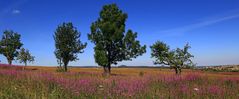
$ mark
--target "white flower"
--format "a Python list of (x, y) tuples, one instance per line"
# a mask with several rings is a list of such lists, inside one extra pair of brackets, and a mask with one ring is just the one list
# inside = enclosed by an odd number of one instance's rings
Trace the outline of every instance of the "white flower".
[(99, 88), (103, 88), (103, 85), (99, 85)]
[(200, 90), (198, 88), (194, 88), (195, 92), (196, 91)]
[(104, 90), (103, 85), (99, 85), (99, 90)]

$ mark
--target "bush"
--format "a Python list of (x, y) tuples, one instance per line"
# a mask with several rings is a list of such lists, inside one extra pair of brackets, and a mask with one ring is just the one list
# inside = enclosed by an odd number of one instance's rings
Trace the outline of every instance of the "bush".
[(143, 77), (144, 76), (144, 72), (142, 71), (140, 71), (139, 74), (139, 76)]

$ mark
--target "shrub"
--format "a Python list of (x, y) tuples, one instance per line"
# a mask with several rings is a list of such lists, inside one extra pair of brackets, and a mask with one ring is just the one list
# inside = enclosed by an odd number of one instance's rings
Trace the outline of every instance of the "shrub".
[(139, 76), (143, 77), (144, 76), (144, 72), (142, 71), (140, 71), (139, 74)]

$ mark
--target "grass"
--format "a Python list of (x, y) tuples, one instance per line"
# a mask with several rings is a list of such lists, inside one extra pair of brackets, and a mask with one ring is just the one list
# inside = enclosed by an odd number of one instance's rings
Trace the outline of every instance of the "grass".
[(23, 71), (20, 67), (13, 66), (13, 67), (0, 66), (0, 86), (0, 98), (3, 99), (73, 99), (82, 99), (88, 98), (92, 99), (99, 98), (112, 98), (123, 99), (127, 98), (148, 99), (163, 99), (167, 98), (178, 99), (209, 99), (213, 98), (220, 99), (226, 98), (233, 99), (239, 99), (239, 72), (211, 72), (185, 69), (181, 75), (175, 75), (173, 70), (167, 69), (145, 68), (112, 68), (112, 76), (108, 77), (102, 77), (102, 68), (71, 68), (69, 72), (56, 72), (57, 68), (49, 67), (27, 67), (27, 69)]

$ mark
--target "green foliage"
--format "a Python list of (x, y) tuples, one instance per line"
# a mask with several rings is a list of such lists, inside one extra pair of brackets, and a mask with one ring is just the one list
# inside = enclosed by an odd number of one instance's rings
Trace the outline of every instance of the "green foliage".
[(9, 64), (11, 65), (12, 64), (12, 60), (14, 60), (14, 58), (18, 56), (18, 51), (21, 47), (23, 45), (20, 40), (21, 35), (16, 32), (15, 32), (11, 30), (5, 30), (3, 34), (2, 38), (0, 42), (0, 53), (4, 55), (7, 59)]
[(26, 66), (27, 66), (27, 62), (33, 62), (35, 57), (31, 55), (28, 49), (21, 48), (18, 56), (17, 59), (18, 61), (19, 59), (20, 63), (24, 63), (25, 65)]
[(67, 66), (70, 61), (73, 61), (78, 60), (77, 55), (77, 53), (83, 53), (83, 49), (85, 48), (87, 44), (85, 43), (81, 43), (80, 38), (80, 31), (79, 33), (75, 27), (74, 27), (72, 23), (64, 23), (60, 25), (59, 25), (55, 32), (54, 38), (55, 42), (55, 48), (56, 46), (55, 52), (54, 52), (57, 59), (58, 59), (58, 63), (59, 63), (63, 62), (65, 70), (66, 72), (67, 70)]
[(108, 67), (108, 72), (110, 72), (111, 64), (116, 64), (121, 61), (126, 60), (131, 60), (131, 59), (141, 55), (146, 52), (146, 46), (141, 46), (139, 41), (137, 39), (136, 41), (137, 35), (137, 33), (132, 31), (133, 30), (127, 30), (127, 32), (125, 32), (125, 23), (127, 18), (127, 14), (120, 10), (116, 4), (109, 4), (111, 5), (107, 5), (103, 6), (103, 8), (100, 13), (100, 16), (97, 21), (93, 22), (91, 26), (91, 32), (88, 36), (89, 40), (95, 44), (94, 50), (95, 52), (94, 57), (97, 64), (104, 67), (105, 72), (107, 72), (105, 68)]
[(156, 43), (151, 46), (151, 52), (152, 50), (151, 57), (157, 59), (154, 62), (154, 64), (160, 64), (169, 65), (170, 67), (175, 69), (176, 74), (181, 73), (181, 68), (188, 68), (196, 65), (191, 61), (191, 59), (193, 56), (188, 51), (191, 47), (190, 48), (189, 44), (186, 44), (183, 49), (178, 48), (175, 50), (170, 50), (170, 48), (166, 43), (159, 41), (156, 42)]

